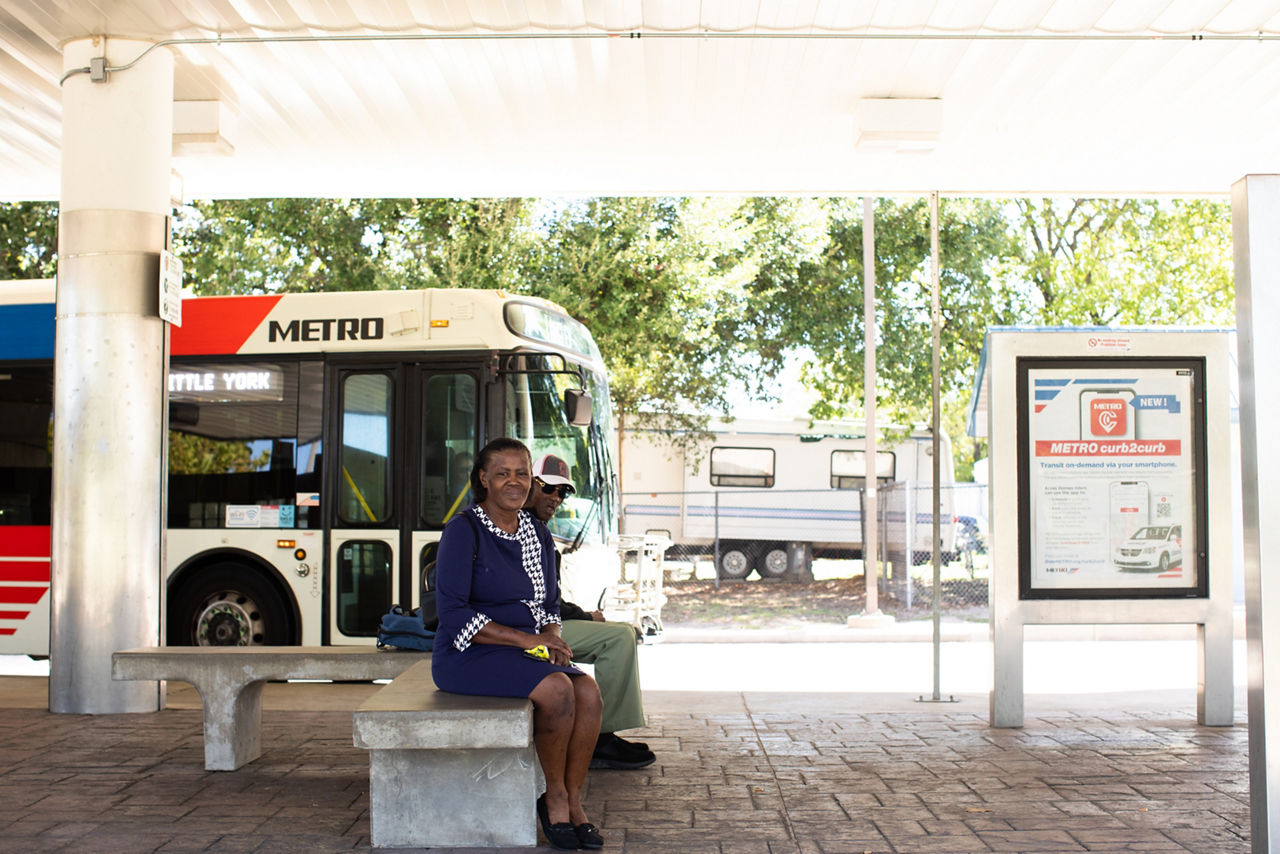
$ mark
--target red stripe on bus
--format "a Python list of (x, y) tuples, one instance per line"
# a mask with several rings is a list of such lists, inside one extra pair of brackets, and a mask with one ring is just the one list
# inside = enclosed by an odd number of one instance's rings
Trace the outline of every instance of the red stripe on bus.
[(50, 582), (50, 563), (46, 561), (0, 561), (0, 582)]
[(280, 300), (280, 295), (253, 296), (212, 297), (183, 301), (183, 326), (171, 328), (170, 349), (172, 355), (236, 354)]
[(51, 530), (49, 526), (0, 526), (0, 556), (10, 557), (50, 557)]
[(49, 588), (45, 587), (10, 587), (0, 586), (0, 603), (7, 604), (37, 604)]
[(11, 620), (23, 620), (29, 615), (30, 611), (0, 611), (0, 619)]
[(16, 634), (16, 629), (0, 628), (0, 636), (7, 636)]

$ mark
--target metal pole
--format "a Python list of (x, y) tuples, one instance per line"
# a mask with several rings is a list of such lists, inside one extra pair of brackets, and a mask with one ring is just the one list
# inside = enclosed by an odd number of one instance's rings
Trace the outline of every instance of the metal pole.
[(714, 547), (715, 575), (715, 588), (719, 590), (721, 577), (721, 561), (719, 527), (719, 493), (714, 493)]
[[(932, 600), (933, 638), (933, 682), (931, 702), (943, 702), (940, 691), (941, 599), (941, 499), (940, 350), (941, 344), (939, 206), (938, 192), (930, 193), (931, 269), (932, 384), (931, 405), (931, 439), (932, 463), (931, 468), (932, 522), (931, 531), (933, 582)], [(956, 702), (952, 696), (949, 702)]]
[(933, 701), (940, 701), (940, 674), (941, 558), (940, 417), (940, 332), (941, 326), (940, 301), (939, 202), (938, 192), (934, 191), (930, 196), (931, 242), (931, 275), (932, 377), (931, 422), (932, 456), (932, 540), (933, 592)]
[(918, 480), (906, 481), (904, 524), (903, 528), (904, 556), (902, 563), (905, 587), (905, 605), (909, 612), (914, 606), (913, 598), (914, 587), (912, 576), (914, 566), (915, 548), (915, 530), (918, 522), (917, 515), (917, 502)]
[(877, 517), (878, 489), (876, 458), (877, 451), (876, 428), (876, 384), (877, 380), (876, 349), (874, 198), (863, 196), (864, 339), (864, 407), (866, 415), (865, 452), (866, 457), (863, 516), (866, 533), (863, 538), (865, 605), (864, 612), (868, 615), (879, 615), (878, 592), (879, 558), (874, 524)]

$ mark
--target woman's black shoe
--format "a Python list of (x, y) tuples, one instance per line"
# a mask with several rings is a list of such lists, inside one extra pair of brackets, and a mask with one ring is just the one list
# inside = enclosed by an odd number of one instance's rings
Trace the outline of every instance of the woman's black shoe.
[(597, 828), (592, 823), (584, 823), (575, 826), (574, 830), (581, 848), (591, 850), (597, 850), (603, 848), (604, 841)]
[(575, 826), (568, 822), (551, 824), (545, 801), (545, 796), (539, 796), (536, 803), (537, 815), (547, 841), (555, 848), (561, 850), (579, 850), (582, 846)]

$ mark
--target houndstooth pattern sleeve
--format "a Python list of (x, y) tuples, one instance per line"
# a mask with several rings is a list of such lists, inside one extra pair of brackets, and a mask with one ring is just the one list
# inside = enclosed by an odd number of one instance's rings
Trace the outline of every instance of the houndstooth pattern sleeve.
[(472, 638), (486, 625), (492, 620), (489, 617), (481, 613), (477, 613), (463, 628), (453, 640), (453, 646), (459, 651), (465, 651), (471, 644)]

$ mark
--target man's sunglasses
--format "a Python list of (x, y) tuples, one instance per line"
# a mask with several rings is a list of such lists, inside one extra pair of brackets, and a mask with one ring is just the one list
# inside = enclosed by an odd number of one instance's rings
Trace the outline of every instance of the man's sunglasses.
[(551, 485), (535, 479), (536, 484), (545, 495), (558, 494), (562, 500), (574, 491), (572, 487), (568, 485)]

